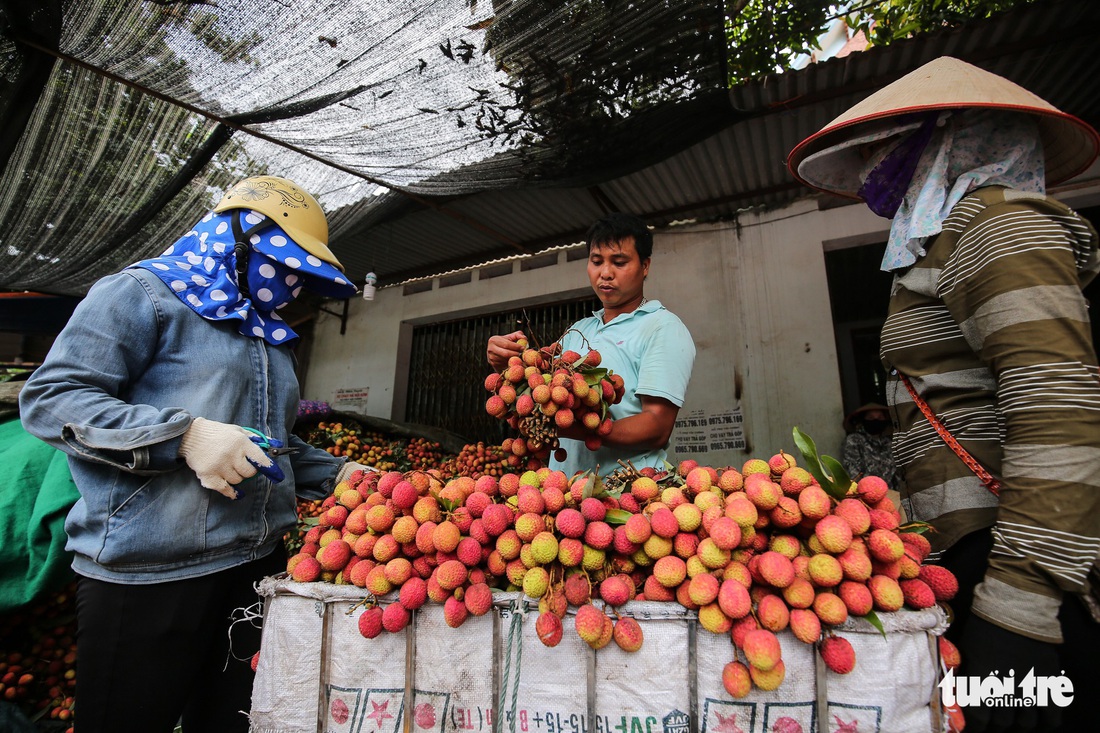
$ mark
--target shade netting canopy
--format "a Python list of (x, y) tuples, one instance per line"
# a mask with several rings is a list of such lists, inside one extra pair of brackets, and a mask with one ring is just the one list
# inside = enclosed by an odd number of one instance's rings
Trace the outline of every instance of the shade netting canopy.
[[(520, 186), (579, 185), (656, 161), (697, 141), (729, 121), (722, 3), (669, 0), (550, 2), (542, 0), (223, 0), (120, 2), (112, 0), (43, 0), (35, 3), (0, 1), (0, 287), (80, 296), (97, 278), (162, 251), (204, 214), (233, 182), (250, 174), (288, 176), (316, 195), (329, 215), (334, 252), (348, 251), (370, 223), (411, 199), (444, 212), (449, 196)], [(397, 242), (373, 242), (369, 264), (380, 276), (408, 269), (410, 254)], [(450, 213), (460, 225), (492, 229)]]

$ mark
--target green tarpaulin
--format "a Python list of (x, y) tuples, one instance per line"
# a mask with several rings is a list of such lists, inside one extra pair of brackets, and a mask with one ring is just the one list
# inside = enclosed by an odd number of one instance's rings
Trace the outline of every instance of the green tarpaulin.
[(0, 421), (0, 613), (24, 606), (63, 586), (72, 578), (71, 555), (64, 550), (66, 538), (63, 525), (67, 513), (79, 496), (69, 470), (66, 455), (27, 433), (17, 417)]

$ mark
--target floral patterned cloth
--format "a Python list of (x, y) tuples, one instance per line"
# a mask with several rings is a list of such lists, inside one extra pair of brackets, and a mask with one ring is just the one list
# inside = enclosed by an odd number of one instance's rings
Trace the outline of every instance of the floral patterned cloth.
[[(924, 149), (904, 198), (893, 220), (881, 270), (891, 272), (907, 268), (925, 255), (925, 242), (942, 231), (944, 221), (958, 202), (971, 191), (983, 186), (1000, 185), (1021, 191), (1045, 194), (1045, 171), (1043, 151), (1036, 123), (1032, 116), (996, 110), (970, 110), (943, 113), (930, 142)], [(881, 156), (871, 157), (860, 178), (868, 176), (890, 151), (886, 149)]]
[(891, 436), (887, 433), (876, 435), (869, 434), (862, 425), (857, 425), (854, 431), (848, 434), (844, 441), (842, 451), (842, 463), (853, 479), (868, 475), (878, 476), (886, 481), (891, 489), (897, 490), (899, 486), (899, 475), (891, 453)]

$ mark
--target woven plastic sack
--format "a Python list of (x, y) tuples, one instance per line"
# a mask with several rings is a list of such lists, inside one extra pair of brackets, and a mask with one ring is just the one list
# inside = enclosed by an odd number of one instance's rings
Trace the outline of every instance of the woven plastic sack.
[(541, 644), (535, 631), (536, 605), (519, 594), (495, 593), (493, 613), (469, 619), (457, 630), (445, 625), (441, 607), (429, 604), (416, 613), (406, 632), (364, 639), (356, 627), (363, 589), (319, 583), (303, 584), (269, 577), (259, 590), (266, 597), (264, 631), (251, 712), (252, 733), (465, 733), (800, 733), (910, 733), (942, 730), (935, 684), (939, 669), (936, 638), (947, 625), (939, 609), (881, 614), (885, 637), (863, 620), (852, 621), (837, 630), (856, 648), (857, 668), (845, 677), (828, 672), (813, 649), (786, 632), (780, 634), (787, 677), (776, 692), (755, 691), (736, 701), (721, 687), (721, 668), (734, 657), (730, 637), (701, 630), (694, 613), (675, 603), (631, 602), (618, 610), (639, 620), (646, 638), (640, 651), (628, 655), (613, 643), (595, 653), (575, 633), (572, 613), (566, 616), (562, 641), (552, 649)]

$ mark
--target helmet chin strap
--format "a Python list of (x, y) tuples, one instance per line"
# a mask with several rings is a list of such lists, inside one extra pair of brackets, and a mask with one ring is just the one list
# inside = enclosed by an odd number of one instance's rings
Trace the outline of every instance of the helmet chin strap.
[(251, 294), (248, 282), (248, 267), (251, 249), (249, 242), (251, 235), (269, 225), (272, 220), (265, 216), (264, 220), (244, 231), (240, 222), (245, 210), (234, 210), (230, 216), (230, 220), (235, 242), (234, 247), (238, 289), (243, 298), (251, 300)]

